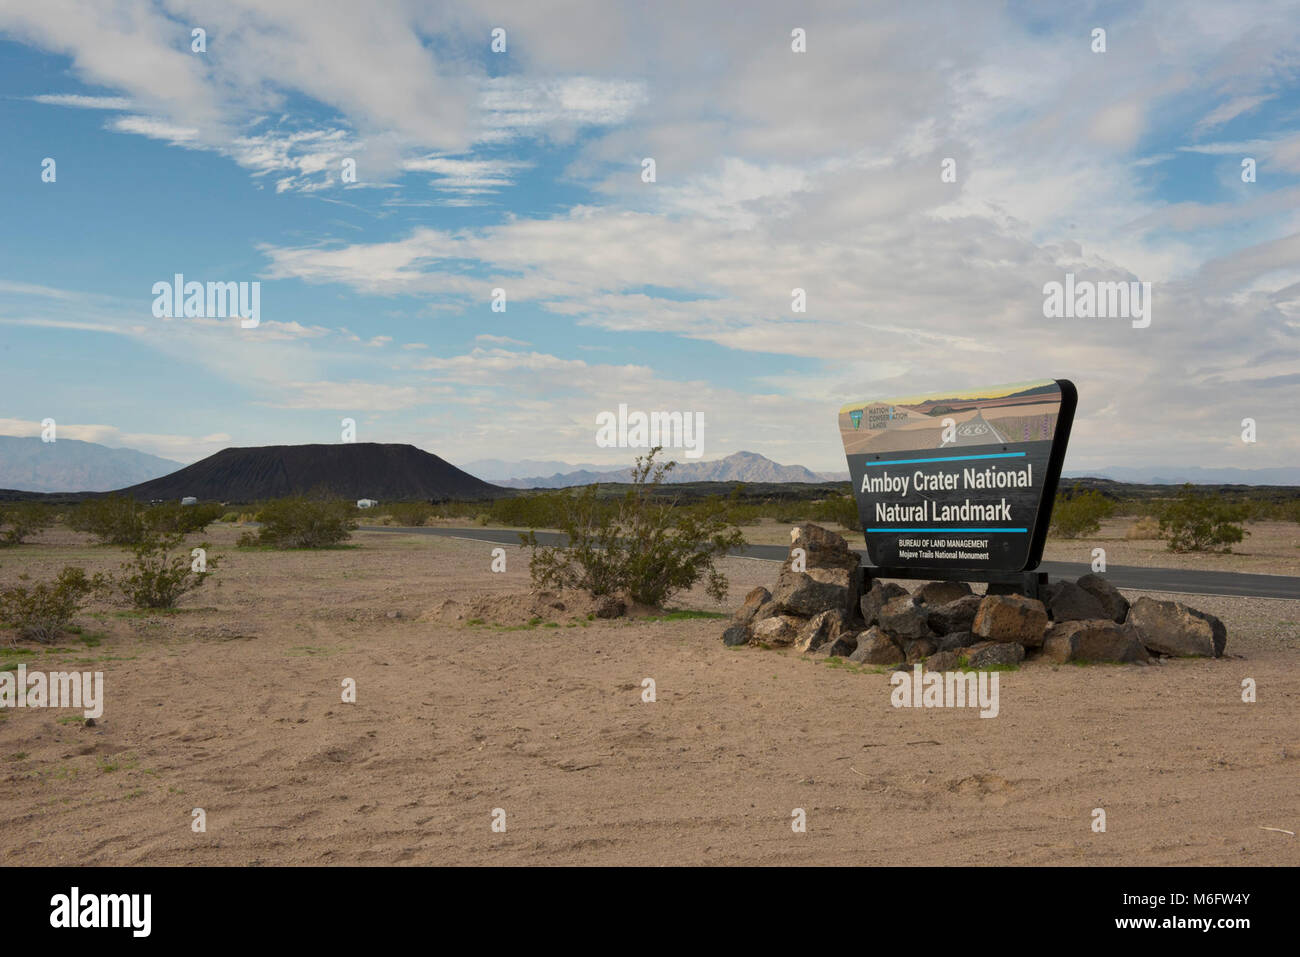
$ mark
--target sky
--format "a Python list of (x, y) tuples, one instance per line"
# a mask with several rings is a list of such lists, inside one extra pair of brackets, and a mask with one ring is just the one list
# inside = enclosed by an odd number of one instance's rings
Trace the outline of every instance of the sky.
[[(1066, 470), (1132, 466), (1276, 467), (1300, 460), (1300, 3), (788, 3), (630, 2), (491, 3), (0, 0), (0, 434), (35, 435), (50, 417), (61, 435), (192, 462), (225, 447), (341, 441), (343, 419), (355, 420), (357, 441), (409, 442), (456, 463), (491, 457), (626, 465), (631, 452), (596, 446), (596, 416), (620, 407), (702, 415), (707, 461), (744, 449), (823, 471), (846, 467), (835, 414), (848, 401), (1049, 377), (1072, 379), (1080, 396)], [(1045, 286), (1069, 275), (1083, 281), (1150, 283), (1150, 320), (1044, 316)], [(260, 324), (246, 329), (237, 318), (155, 316), (155, 282), (260, 282)], [(1255, 442), (1242, 441), (1242, 419), (1255, 419)]]

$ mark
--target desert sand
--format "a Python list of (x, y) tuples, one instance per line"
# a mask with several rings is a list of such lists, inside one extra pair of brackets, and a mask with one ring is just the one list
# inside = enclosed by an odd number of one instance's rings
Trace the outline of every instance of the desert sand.
[[(93, 728), (71, 710), (0, 710), (0, 861), (7, 865), (68, 864), (1267, 864), (1300, 864), (1300, 839), (1270, 828), (1300, 831), (1300, 601), (1174, 596), (1221, 617), (1228, 628), (1227, 657), (1138, 666), (1027, 664), (1000, 676), (1000, 715), (982, 720), (974, 709), (894, 709), (888, 675), (775, 650), (723, 647), (721, 619), (588, 621), (581, 613), (528, 625), (526, 551), (507, 547), (508, 571), (491, 573), (491, 544), (416, 535), (359, 532), (355, 547), (314, 553), (234, 549), (237, 528), (214, 526), (205, 537), (225, 560), (213, 578), (174, 613), (140, 613), (96, 603), (78, 620), (83, 629), (48, 651), (27, 643), (0, 652), (0, 666), (103, 671), (107, 701)], [(0, 554), (0, 583), (52, 574), (67, 563), (115, 569), (123, 553), (57, 530), (38, 543)], [(772, 584), (776, 564), (729, 558), (732, 593), (724, 608), (693, 592), (675, 604), (703, 611), (729, 611), (754, 584)], [(1258, 702), (1242, 703), (1241, 682), (1257, 681)], [(345, 678), (356, 680), (356, 704), (340, 701)], [(206, 833), (191, 830), (193, 808), (206, 811)], [(807, 833), (790, 828), (795, 808), (806, 811)], [(1092, 831), (1094, 808), (1107, 812), (1106, 833)], [(644, 678), (654, 678), (657, 701), (642, 701)], [(497, 808), (506, 811), (505, 833), (490, 827)]]

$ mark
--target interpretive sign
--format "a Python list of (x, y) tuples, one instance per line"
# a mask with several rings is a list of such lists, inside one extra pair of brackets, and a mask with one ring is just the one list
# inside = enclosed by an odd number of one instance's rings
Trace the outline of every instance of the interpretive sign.
[(1069, 380), (1048, 380), (852, 403), (841, 408), (838, 419), (871, 565), (893, 568), (969, 569), (991, 572), (1032, 571), (1039, 563), (1078, 396)]

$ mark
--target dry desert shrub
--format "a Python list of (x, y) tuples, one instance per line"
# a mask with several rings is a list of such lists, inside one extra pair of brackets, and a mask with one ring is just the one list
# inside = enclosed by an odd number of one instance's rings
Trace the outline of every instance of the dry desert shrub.
[(78, 613), (87, 597), (103, 585), (100, 576), (90, 577), (81, 568), (66, 566), (54, 581), (38, 583), (32, 586), (18, 585), (0, 590), (0, 626), (12, 629), (23, 638), (47, 644), (51, 643), (69, 627), (72, 618)]
[(1126, 531), (1125, 536), (1126, 540), (1157, 540), (1161, 537), (1159, 521), (1154, 517), (1149, 515), (1138, 518)]

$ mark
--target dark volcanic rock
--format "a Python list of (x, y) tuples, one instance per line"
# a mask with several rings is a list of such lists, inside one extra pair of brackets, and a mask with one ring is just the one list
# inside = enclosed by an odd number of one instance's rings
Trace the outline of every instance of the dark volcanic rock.
[(939, 651), (957, 651), (982, 641), (969, 631), (959, 631), (946, 634), (939, 638), (937, 644)]
[(750, 631), (748, 626), (743, 624), (733, 624), (726, 629), (723, 635), (723, 639), (724, 645), (731, 646), (743, 645), (748, 643), (750, 639)]
[(913, 596), (905, 595), (888, 602), (879, 612), (878, 621), (880, 628), (897, 641), (903, 641), (929, 637), (931, 633), (927, 621), (927, 614), (925, 608), (916, 604)]
[(918, 662), (932, 654), (937, 650), (937, 644), (928, 637), (907, 642), (904, 647), (905, 657), (906, 662), (910, 664)]
[(748, 624), (767, 616), (763, 614), (764, 606), (769, 605), (771, 598), (770, 592), (762, 586), (758, 586), (749, 592), (740, 608), (734, 614), (732, 620), (738, 624)]
[(1048, 622), (1046, 610), (1041, 602), (1018, 595), (987, 595), (982, 600), (971, 630), (980, 638), (1035, 647), (1041, 645)]
[(786, 567), (780, 574), (772, 595), (774, 610), (809, 617), (833, 609), (848, 613), (856, 602), (856, 597), (853, 572), (839, 568), (811, 568), (806, 572), (797, 572)]
[(1025, 648), (1017, 642), (986, 642), (979, 645), (974, 646), (967, 652), (968, 664), (969, 669), (977, 670), (996, 665), (1010, 665), (1019, 664), (1025, 658)]
[(943, 605), (972, 594), (970, 587), (967, 583), (954, 581), (933, 581), (924, 585), (914, 593), (918, 603), (934, 606)]
[(858, 636), (858, 647), (849, 657), (850, 661), (869, 664), (888, 665), (902, 662), (905, 656), (899, 646), (876, 626)]
[(1057, 623), (1048, 632), (1043, 643), (1043, 657), (1058, 663), (1073, 661), (1110, 662), (1135, 662), (1148, 660), (1149, 656), (1133, 630), (1115, 623), (1107, 618), (1092, 620), (1074, 620)]
[(1226, 642), (1226, 629), (1217, 617), (1191, 608), (1179, 602), (1161, 601), (1142, 596), (1130, 607), (1126, 625), (1136, 630), (1137, 635), (1147, 649), (1162, 655), (1218, 657), (1222, 655)]
[(843, 611), (838, 609), (830, 609), (815, 616), (803, 627), (794, 643), (795, 650), (802, 653), (819, 650), (823, 645), (834, 642), (845, 630), (848, 618)]
[(890, 601), (896, 598), (908, 595), (907, 590), (894, 583), (886, 583), (876, 579), (860, 600), (860, 610), (866, 625), (878, 624), (880, 610)]
[(933, 671), (949, 671), (956, 670), (959, 664), (959, 654), (954, 651), (939, 651), (929, 656), (924, 663), (925, 669)]
[(854, 633), (844, 633), (833, 641), (822, 645), (817, 651), (823, 651), (829, 656), (846, 658), (852, 655), (858, 647), (858, 642), (859, 635)]
[(1072, 582), (1060, 581), (1049, 586), (1045, 598), (1045, 604), (1052, 620), (1057, 622), (1100, 619), (1109, 617), (1106, 607), (1089, 591)]
[(1102, 605), (1105, 610), (1105, 616), (1118, 623), (1123, 623), (1126, 619), (1130, 603), (1117, 588), (1102, 576), (1091, 573), (1080, 577), (1077, 581), (1078, 586), (1093, 595)]
[(809, 522), (792, 528), (792, 544), (783, 569), (791, 569), (794, 558), (794, 548), (804, 549), (804, 563), (807, 570), (822, 568), (833, 568), (856, 572), (860, 567), (861, 557), (850, 548), (844, 537)]
[(970, 631), (975, 617), (983, 597), (971, 594), (941, 605), (927, 607), (927, 622), (934, 634), (943, 635), (957, 631)]
[(753, 640), (773, 645), (787, 645), (792, 644), (805, 624), (805, 620), (796, 616), (784, 615), (777, 615), (757, 622), (751, 626), (750, 631)]

